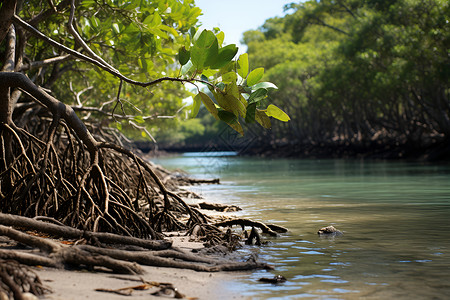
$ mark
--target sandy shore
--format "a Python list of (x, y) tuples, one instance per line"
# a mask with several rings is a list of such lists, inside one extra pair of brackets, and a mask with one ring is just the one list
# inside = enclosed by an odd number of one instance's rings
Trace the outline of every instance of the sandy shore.
[[(120, 295), (112, 293), (95, 291), (98, 289), (117, 289), (142, 285), (142, 281), (153, 282), (170, 283), (187, 299), (198, 299), (202, 300), (217, 299), (246, 299), (241, 296), (238, 291), (232, 289), (233, 282), (244, 273), (240, 272), (198, 272), (184, 269), (166, 268), (147, 266), (142, 266), (146, 273), (142, 275), (129, 275), (115, 274), (107, 272), (98, 272), (66, 270), (47, 268), (41, 268), (36, 271), (42, 281), (47, 287), (51, 288), (53, 292), (46, 295), (41, 299), (66, 300), (91, 299), (107, 300), (136, 298), (155, 299), (168, 299), (164, 297), (152, 296), (151, 294), (159, 290), (156, 286), (146, 290), (133, 290), (131, 296)], [(190, 250), (203, 247), (202, 243), (189, 242), (187, 237), (173, 237), (174, 247)]]
[[(143, 283), (140, 280), (172, 283), (177, 290), (187, 298), (210, 299), (242, 299), (236, 291), (232, 291), (229, 287), (234, 278), (233, 273), (226, 273), (222, 272), (212, 273), (198, 272), (190, 270), (169, 268), (163, 268), (143, 266), (146, 272), (145, 274), (139, 276), (133, 275), (120, 275), (96, 272), (78, 271), (69, 271), (45, 268), (37, 272), (44, 284), (52, 289), (53, 293), (46, 295), (43, 299), (66, 300), (91, 299), (107, 300), (122, 299), (130, 299), (130, 296), (124, 296), (116, 294), (96, 291), (96, 289), (116, 289), (137, 286)], [(159, 300), (168, 298), (150, 295), (160, 289), (155, 287), (147, 290), (134, 290), (131, 298), (159, 299)]]

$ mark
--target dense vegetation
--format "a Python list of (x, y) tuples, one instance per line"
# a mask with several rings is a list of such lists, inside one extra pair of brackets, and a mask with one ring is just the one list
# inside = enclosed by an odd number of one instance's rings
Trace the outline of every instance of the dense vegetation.
[(269, 152), (274, 155), (353, 156), (362, 155), (388, 157), (420, 156), (432, 150), (437, 150), (431, 156), (439, 157), (443, 153), (447, 153), (450, 137), (449, 62), (450, 14), (448, 1), (432, 0), (419, 1), (413, 0), (388, 1), (327, 0), (323, 1), (307, 1), (287, 6), (286, 17), (268, 19), (260, 29), (246, 32), (243, 37), (254, 67), (264, 67), (266, 71), (264, 79), (275, 83), (280, 89), (270, 92), (270, 98), (275, 99), (292, 118), (291, 122), (274, 124), (271, 131), (264, 132), (251, 153)]
[(280, 146), (289, 144), (291, 154), (302, 153), (311, 149), (318, 151), (340, 151), (337, 155), (354, 155), (360, 152), (372, 154), (395, 151), (394, 156), (414, 155), (414, 151), (424, 151), (430, 147), (448, 145), (450, 140), (450, 114), (449, 85), (450, 63), (448, 52), (450, 33), (450, 14), (448, 1), (432, 0), (418, 1), (412, 0), (390, 1), (378, 1), (328, 0), (324, 1), (308, 1), (287, 7), (290, 13), (283, 18), (268, 19), (259, 30), (246, 32), (244, 38), (249, 54), (257, 59), (253, 63), (266, 69), (266, 78), (278, 85), (279, 89), (273, 96), (288, 112), (294, 121), (284, 124), (275, 124), (268, 138), (263, 139), (262, 144)]
[[(46, 1), (0, 1), (0, 71), (0, 196), (2, 211), (26, 216), (49, 215), (68, 225), (94, 230), (118, 231), (131, 235), (146, 236), (154, 230), (164, 229), (170, 204), (168, 192), (151, 166), (124, 147), (128, 139), (121, 133), (135, 133), (130, 129), (138, 129), (142, 137), (153, 139), (152, 131), (174, 133), (173, 123), (165, 124), (164, 120), (181, 112), (194, 118), (203, 106), (214, 119), (222, 121), (239, 134), (245, 134), (241, 124), (257, 122), (267, 129), (271, 126), (270, 116), (287, 122), (290, 118), (275, 105), (263, 103), (269, 89), (276, 88), (272, 83), (260, 81), (264, 73), (264, 68), (250, 69), (247, 53), (236, 59), (237, 45), (223, 45), (224, 33), (219, 30), (196, 30), (197, 18), (201, 12), (192, 1), (86, 1), (63, 0), (54, 3)], [(184, 87), (186, 83), (191, 83), (193, 103), (183, 110), (182, 99), (189, 94)], [(149, 223), (136, 213), (144, 202), (147, 209)], [(165, 201), (161, 207), (156, 202), (161, 192)]]
[[(153, 139), (154, 133), (163, 132), (167, 135), (178, 131), (174, 122), (163, 122), (181, 113), (194, 118), (202, 107), (215, 119), (221, 121), (239, 134), (244, 134), (242, 123), (258, 123), (265, 128), (271, 127), (271, 117), (287, 122), (290, 118), (275, 105), (263, 103), (269, 89), (276, 88), (274, 84), (260, 81), (264, 73), (264, 68), (250, 69), (247, 53), (236, 58), (237, 45), (223, 45), (224, 33), (219, 30), (197, 30), (197, 18), (201, 12), (192, 0), (126, 0), (68, 0), (50, 1), (0, 0), (0, 233), (22, 244), (38, 248), (50, 256), (46, 258), (36, 255), (26, 257), (14, 251), (0, 249), (0, 294), (14, 294), (14, 299), (23, 299), (17, 284), (25, 290), (30, 285), (13, 271), (20, 268), (15, 264), (7, 268), (1, 258), (18, 260), (27, 264), (61, 267), (67, 264), (106, 267), (118, 272), (141, 273), (141, 268), (125, 260), (133, 260), (135, 253), (120, 251), (108, 254), (99, 240), (105, 236), (110, 243), (112, 235), (119, 244), (132, 245), (129, 238), (137, 244), (166, 249), (171, 247), (171, 241), (150, 242), (141, 240), (165, 238), (161, 231), (184, 230), (212, 245), (226, 241), (233, 249), (240, 239), (229, 230), (227, 234), (218, 228), (235, 224), (215, 223), (194, 207), (187, 205), (181, 195), (194, 195), (177, 187), (196, 181), (176, 176), (144, 159), (131, 145), (125, 135)], [(263, 267), (257, 262), (222, 264), (218, 261), (169, 252), (173, 259), (159, 259), (150, 253), (138, 259), (148, 264), (213, 271)], [(66, 238), (85, 239), (97, 247), (65, 246), (20, 232), (10, 227), (35, 230)], [(188, 95), (193, 96), (192, 105), (183, 108), (182, 99)], [(188, 93), (184, 86), (188, 82), (193, 89)], [(56, 223), (53, 227), (38, 220)], [(265, 232), (275, 233), (264, 225)]]

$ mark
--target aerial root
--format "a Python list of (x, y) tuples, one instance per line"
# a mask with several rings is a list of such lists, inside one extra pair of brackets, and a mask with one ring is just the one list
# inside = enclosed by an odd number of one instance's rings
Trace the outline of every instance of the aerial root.
[[(27, 120), (17, 120), (26, 130), (20, 128), (13, 124), (11, 126), (3, 124), (0, 128), (1, 140), (5, 135), (12, 136), (12, 159), (0, 166), (0, 197), (3, 212), (32, 217), (39, 216), (48, 216), (71, 227), (93, 231), (119, 233), (125, 235), (145, 238), (149, 236), (154, 239), (160, 238), (162, 229), (184, 230), (192, 224), (206, 221), (205, 217), (199, 212), (190, 208), (177, 194), (168, 189), (168, 186), (175, 189), (177, 185), (169, 180), (164, 183), (159, 179), (164, 173), (162, 169), (146, 161), (131, 151), (113, 143), (116, 137), (107, 134), (98, 129), (103, 140), (111, 138), (112, 142), (103, 141), (96, 144), (94, 149), (86, 149), (84, 141), (79, 138), (72, 128), (57, 116), (46, 115), (40, 108), (30, 106)], [(178, 221), (178, 213), (186, 214), (190, 217), (187, 225)], [(41, 127), (28, 132), (28, 122), (40, 123)]]

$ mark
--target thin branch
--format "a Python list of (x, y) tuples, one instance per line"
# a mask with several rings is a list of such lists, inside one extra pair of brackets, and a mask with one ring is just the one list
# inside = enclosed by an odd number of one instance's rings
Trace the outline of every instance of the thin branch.
[(83, 60), (99, 67), (103, 70), (128, 83), (138, 86), (145, 87), (152, 86), (165, 81), (179, 82), (183, 83), (190, 82), (188, 83), (198, 82), (203, 83), (212, 87), (216, 88), (213, 84), (207, 81), (199, 79), (192, 78), (188, 79), (169, 77), (163, 77), (147, 82), (142, 82), (131, 79), (125, 76), (116, 70), (111, 68), (96, 60), (79, 52), (69, 48), (63, 45), (48, 37), (16, 15), (12, 16), (13, 23), (22, 27), (37, 37), (43, 40), (47, 43), (55, 47), (60, 50), (70, 54), (75, 57)]
[(55, 63), (67, 61), (71, 59), (72, 58), (71, 55), (67, 54), (65, 55), (63, 55), (47, 59), (40, 61), (34, 61), (28, 64), (24, 64), (20, 69), (19, 71), (25, 71), (30, 70), (34, 68), (38, 68), (53, 64)]
[(28, 22), (31, 26), (35, 26), (41, 22), (48, 18), (59, 11), (62, 11), (65, 7), (69, 5), (69, 1), (71, 0), (62, 0), (56, 7), (56, 11), (54, 6), (40, 13)]
[(338, 1), (339, 5), (345, 9), (354, 19), (357, 19), (357, 16), (352, 12), (350, 8), (343, 3), (341, 2), (343, 1)]
[(119, 103), (120, 103), (121, 107), (122, 113), (125, 114), (124, 108), (122, 103), (120, 99), (120, 96), (123, 85), (123, 80), (120, 80), (119, 87), (116, 99), (116, 103), (111, 113), (111, 115), (114, 119), (114, 113)]
[(323, 25), (321, 26), (327, 27), (333, 30), (348, 36), (350, 34), (345, 31), (341, 29), (334, 26), (330, 25), (326, 23), (322, 20), (318, 18), (313, 18), (318, 22), (315, 24), (319, 25)]
[(68, 24), (68, 30), (72, 35), (75, 39), (76, 42), (80, 44), (83, 49), (88, 53), (88, 55), (115, 73), (116, 73), (120, 74), (120, 72), (116, 69), (110, 65), (99, 56), (88, 46), (75, 29), (73, 25), (74, 16), (75, 8), (75, 0), (71, 0), (70, 8), (70, 14)]

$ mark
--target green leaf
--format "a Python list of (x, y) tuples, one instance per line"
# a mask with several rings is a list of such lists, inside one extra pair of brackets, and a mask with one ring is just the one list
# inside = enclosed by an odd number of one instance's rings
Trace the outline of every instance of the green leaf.
[(142, 116), (136, 116), (133, 118), (135, 122), (140, 123), (140, 124), (145, 123), (145, 121)]
[(203, 70), (202, 75), (203, 76), (205, 76), (207, 78), (211, 77), (209, 76), (214, 76), (217, 72), (217, 71), (209, 69), (205, 69), (207, 70)]
[(236, 82), (237, 78), (237, 76), (235, 72), (229, 72), (222, 75), (222, 81), (226, 83)]
[(189, 30), (189, 34), (193, 43), (195, 42), (196, 38), (196, 34), (199, 33), (197, 29), (195, 27), (191, 27)]
[(262, 100), (267, 97), (267, 93), (268, 93), (266, 89), (261, 88), (253, 92), (250, 96), (248, 100), (248, 103), (251, 104), (256, 103)]
[(250, 74), (248, 74), (247, 81), (247, 86), (252, 86), (259, 82), (263, 76), (264, 74), (264, 68), (257, 68), (250, 72)]
[(220, 107), (227, 111), (232, 113), (236, 116), (245, 116), (245, 111), (246, 109), (242, 102), (231, 94), (227, 94), (223, 95), (222, 93), (218, 92), (219, 93), (213, 92), (213, 94), (216, 100)]
[(247, 106), (247, 109), (245, 117), (245, 122), (248, 123), (253, 123), (255, 122), (256, 108), (256, 103), (252, 103)]
[(194, 68), (192, 61), (188, 61), (185, 65), (182, 66), (181, 70), (181, 74), (184, 75), (188, 74), (191, 70), (192, 72), (193, 66)]
[(255, 91), (259, 89), (267, 89), (265, 90), (272, 89), (278, 89), (278, 87), (274, 84), (270, 82), (261, 82), (252, 86), (252, 89)]
[(191, 49), (191, 59), (195, 67), (200, 70), (214, 63), (217, 58), (218, 54), (218, 42), (216, 37), (212, 31), (204, 30), (195, 42), (193, 47)]
[(219, 110), (218, 112), (218, 116), (220, 119), (221, 120), (227, 123), (233, 123), (237, 121), (237, 117), (232, 113), (229, 112), (225, 110)]
[(238, 50), (238, 46), (237, 48), (235, 44), (231, 44), (219, 49), (217, 58), (216, 58), (215, 62), (211, 66), (212, 69), (219, 69), (223, 67), (232, 61)]
[(241, 55), (240, 54), (238, 61), (238, 70), (237, 68), (238, 73), (241, 77), (245, 79), (247, 77), (249, 70), (248, 55), (249, 54), (245, 53)]
[(195, 118), (197, 115), (199, 111), (201, 103), (202, 103), (201, 95), (198, 94), (194, 97), (193, 102), (193, 103), (190, 108), (190, 113), (189, 117), (191, 118)]
[(255, 120), (262, 126), (267, 129), (270, 129), (271, 127), (271, 123), (270, 119), (267, 115), (266, 112), (262, 111), (258, 109), (256, 109)]
[(219, 119), (227, 123), (229, 126), (242, 135), (244, 135), (244, 132), (242, 127), (237, 118), (234, 114), (227, 111), (221, 110), (218, 113), (218, 115)]
[(163, 24), (158, 27), (162, 30), (166, 31), (170, 33), (174, 36), (176, 37), (180, 35), (179, 34), (178, 31), (173, 28)]
[(189, 61), (190, 57), (190, 52), (191, 51), (187, 50), (184, 46), (180, 48), (178, 54), (178, 59), (180, 63), (182, 66), (186, 64)]
[(218, 40), (218, 44), (221, 46), (223, 43), (225, 36), (224, 32), (222, 31), (220, 31), (216, 36)]
[(118, 34), (120, 33), (119, 25), (117, 23), (113, 23), (112, 26), (114, 30), (115, 33)]
[(271, 105), (268, 106), (266, 112), (267, 116), (270, 116), (274, 118), (284, 122), (288, 122), (290, 119), (290, 118), (286, 113), (276, 106), (271, 104)]
[(122, 130), (122, 124), (119, 122), (114, 123), (116, 124), (116, 128), (120, 131)]
[(199, 92), (197, 96), (200, 95), (202, 101), (206, 108), (217, 121), (218, 119), (218, 111), (215, 104), (214, 103), (209, 96), (202, 92)]

